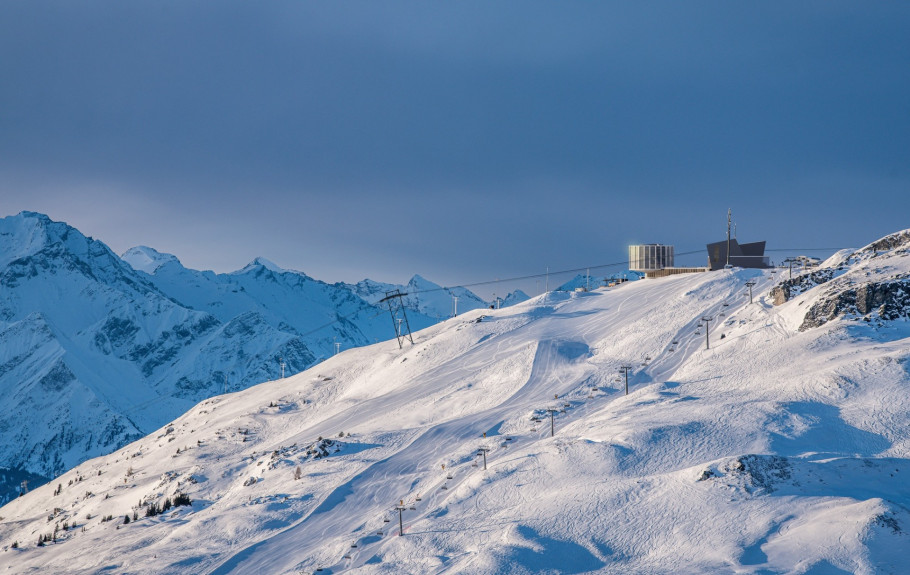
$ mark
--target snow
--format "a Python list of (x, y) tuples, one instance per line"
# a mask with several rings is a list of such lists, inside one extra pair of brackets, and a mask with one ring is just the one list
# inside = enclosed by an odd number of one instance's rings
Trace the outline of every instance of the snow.
[(172, 262), (179, 264), (179, 260), (174, 255), (161, 253), (154, 249), (146, 246), (136, 246), (126, 251), (120, 258), (126, 262), (135, 270), (144, 272), (151, 275), (155, 274), (158, 269), (164, 265)]
[[(842, 275), (775, 308), (766, 294), (780, 279), (769, 270), (727, 270), (632, 282), (585, 293), (552, 292), (500, 310), (478, 309), (421, 330), (402, 350), (395, 341), (350, 349), (298, 375), (204, 401), (161, 429), (112, 454), (85, 463), (0, 509), (0, 568), (9, 573), (315, 573), (541, 573), (901, 573), (910, 558), (910, 386), (907, 318), (884, 322), (845, 317), (805, 331), (797, 330), (812, 303), (843, 284), (910, 273), (910, 262), (901, 250), (852, 261)], [(179, 491), (189, 494), (194, 503), (148, 519), (136, 504), (171, 497)], [(78, 528), (58, 533), (58, 543), (36, 548), (37, 538), (65, 519)], [(630, 393), (625, 396), (618, 369), (630, 365)], [(397, 536), (398, 503), (403, 501), (404, 537)], [(709, 350), (700, 318), (711, 317)], [(121, 526), (123, 516), (136, 510), (140, 519)], [(744, 283), (757, 280), (753, 305)], [(556, 409), (552, 438), (547, 409)], [(487, 470), (477, 452), (487, 447)]]

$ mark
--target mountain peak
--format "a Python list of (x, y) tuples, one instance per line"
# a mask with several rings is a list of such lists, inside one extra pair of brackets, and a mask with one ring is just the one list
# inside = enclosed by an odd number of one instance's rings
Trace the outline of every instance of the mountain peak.
[(144, 272), (153, 275), (159, 268), (168, 263), (173, 262), (180, 264), (179, 260), (175, 255), (159, 252), (153, 248), (145, 246), (136, 246), (128, 250), (121, 255), (121, 258), (135, 270)]
[(94, 240), (85, 236), (64, 222), (56, 222), (43, 213), (23, 211), (16, 215), (0, 218), (0, 266), (4, 266), (17, 259), (31, 256), (40, 252), (49, 246), (57, 246), (61, 249), (82, 253), (87, 251)]
[(424, 288), (437, 288), (442, 287), (437, 284), (425, 278), (418, 274), (414, 274), (408, 283), (408, 286), (412, 286)]
[(256, 270), (258, 268), (263, 268), (276, 273), (285, 273), (291, 270), (283, 268), (263, 257), (257, 257), (241, 269), (233, 273), (241, 274)]

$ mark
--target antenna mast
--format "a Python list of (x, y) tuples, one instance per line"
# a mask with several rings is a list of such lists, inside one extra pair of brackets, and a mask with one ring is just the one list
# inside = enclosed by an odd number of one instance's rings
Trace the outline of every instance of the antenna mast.
[(725, 267), (728, 268), (730, 267), (730, 248), (731, 232), (732, 210), (731, 208), (728, 208), (728, 215), (727, 238), (726, 259), (726, 263)]

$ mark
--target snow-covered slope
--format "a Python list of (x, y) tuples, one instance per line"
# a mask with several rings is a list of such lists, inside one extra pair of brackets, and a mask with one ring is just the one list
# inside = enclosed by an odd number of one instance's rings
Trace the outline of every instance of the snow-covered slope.
[[(910, 326), (903, 308), (840, 308), (821, 324), (801, 329), (813, 307), (867, 283), (900, 282), (910, 271), (905, 241), (883, 249), (844, 255), (826, 265), (838, 275), (774, 306), (769, 291), (780, 279), (769, 270), (729, 270), (640, 281), (586, 293), (552, 293), (509, 308), (473, 311), (422, 331), (401, 351), (393, 341), (350, 350), (294, 377), (204, 401), (165, 427), (113, 454), (92, 460), (0, 509), (0, 568), (9, 573), (345, 573), (903, 573), (910, 559), (910, 376)], [(157, 506), (181, 493), (193, 502), (147, 518), (149, 503)], [(750, 306), (745, 283), (755, 280), (756, 302)], [(58, 541), (37, 547), (40, 534), (55, 535)], [(629, 395), (618, 372), (629, 366)], [(400, 505), (405, 536), (397, 536)], [(707, 350), (704, 317), (710, 317)]]
[[(177, 259), (147, 248), (130, 251), (131, 263), (156, 275), (136, 271), (99, 241), (88, 238), (66, 224), (33, 212), (0, 219), (0, 495), (3, 502), (13, 486), (3, 480), (29, 479), (32, 487), (91, 457), (106, 453), (142, 436), (189, 409), (200, 400), (228, 389), (239, 389), (278, 377), (282, 360), (288, 373), (297, 373), (333, 351), (333, 335), (346, 347), (371, 342), (380, 335), (376, 309), (346, 292), (297, 274), (275, 272), (259, 262), (219, 283), (220, 278), (182, 269)], [(330, 330), (306, 337), (301, 332), (333, 321), (341, 315), (348, 316)], [(155, 284), (159, 276), (173, 279), (179, 293), (167, 293)], [(195, 282), (214, 287), (197, 301), (190, 298)], [(383, 317), (386, 337), (391, 333), (390, 321)], [(217, 300), (218, 288), (226, 295)]]

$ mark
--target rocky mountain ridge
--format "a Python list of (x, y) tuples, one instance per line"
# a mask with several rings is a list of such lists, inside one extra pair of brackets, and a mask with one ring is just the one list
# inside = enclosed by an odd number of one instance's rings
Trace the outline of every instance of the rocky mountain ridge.
[[(259, 258), (237, 272), (224, 274), (186, 269), (175, 256), (144, 247), (130, 249), (120, 258), (102, 242), (85, 236), (73, 227), (32, 211), (0, 219), (0, 478), (9, 478), (0, 487), (0, 502), (18, 493), (22, 476), (34, 487), (88, 458), (107, 453), (150, 432), (207, 397), (295, 374), (333, 355), (336, 350), (365, 345), (395, 335), (388, 314), (343, 287), (322, 282)], [(438, 320), (417, 310), (407, 312), (414, 331), (431, 325)]]

